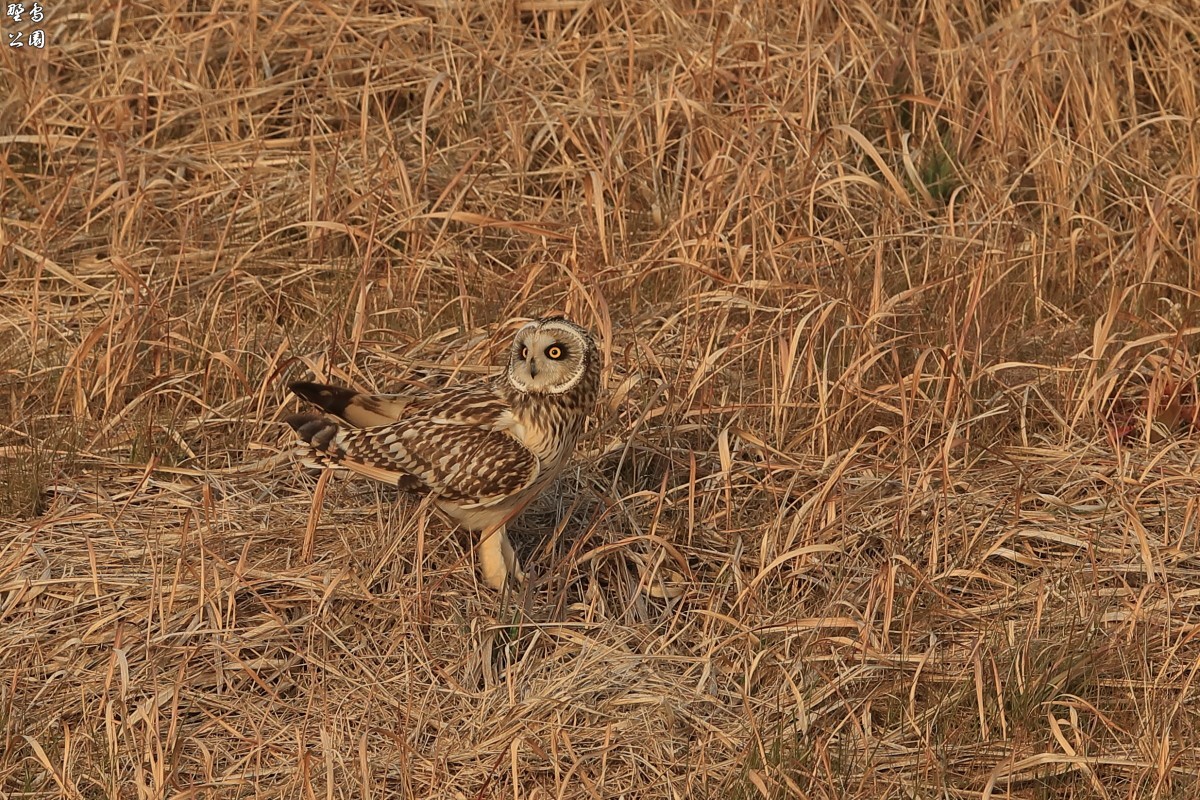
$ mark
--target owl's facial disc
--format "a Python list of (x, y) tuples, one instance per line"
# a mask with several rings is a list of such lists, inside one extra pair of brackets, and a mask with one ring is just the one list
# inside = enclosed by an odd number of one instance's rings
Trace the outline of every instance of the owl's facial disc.
[(521, 329), (515, 337), (510, 357), (508, 376), (511, 385), (520, 392), (555, 394), (566, 392), (578, 383), (585, 369), (588, 356), (588, 341), (576, 326), (564, 320), (555, 319), (533, 322)]

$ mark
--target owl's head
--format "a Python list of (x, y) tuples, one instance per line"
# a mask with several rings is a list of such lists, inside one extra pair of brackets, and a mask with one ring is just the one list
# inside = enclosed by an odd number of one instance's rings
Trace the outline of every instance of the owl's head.
[(561, 317), (553, 317), (536, 320), (526, 325), (517, 332), (512, 345), (507, 372), (508, 383), (518, 392), (560, 394), (571, 390), (583, 380), (597, 357), (595, 342), (587, 330)]

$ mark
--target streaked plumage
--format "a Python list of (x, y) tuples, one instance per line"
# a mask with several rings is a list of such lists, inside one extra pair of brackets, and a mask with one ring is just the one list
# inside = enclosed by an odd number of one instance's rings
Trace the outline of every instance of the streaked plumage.
[(500, 589), (509, 573), (520, 573), (504, 526), (555, 478), (572, 453), (585, 419), (594, 408), (599, 385), (600, 359), (593, 339), (586, 330), (560, 317), (530, 322), (515, 335), (505, 375), (497, 381), (388, 395), (367, 395), (345, 388), (304, 382), (292, 383), (289, 389), (326, 412), (295, 415), (286, 420), (305, 442), (304, 459), (308, 464), (344, 468), (418, 494), (432, 494), (438, 506), (463, 527), (480, 533), (480, 562), (485, 582)]

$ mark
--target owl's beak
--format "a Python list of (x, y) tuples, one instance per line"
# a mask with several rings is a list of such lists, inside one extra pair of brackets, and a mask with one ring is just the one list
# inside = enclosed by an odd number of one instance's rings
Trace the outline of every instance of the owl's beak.
[(538, 373), (537, 367), (535, 362), (531, 358), (528, 364), (529, 371), (532, 378), (536, 378)]

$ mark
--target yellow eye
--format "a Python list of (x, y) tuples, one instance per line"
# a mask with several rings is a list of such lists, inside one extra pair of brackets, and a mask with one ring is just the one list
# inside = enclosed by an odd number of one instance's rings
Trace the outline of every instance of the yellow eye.
[(565, 354), (564, 349), (558, 345), (551, 345), (546, 349), (545, 353), (547, 357), (553, 360), (559, 360), (563, 358)]
[(528, 357), (528, 346), (523, 345), (520, 352), (520, 358), (525, 361)]

